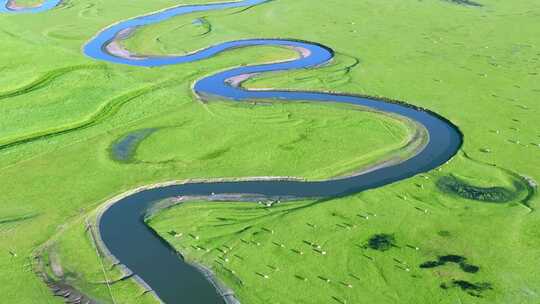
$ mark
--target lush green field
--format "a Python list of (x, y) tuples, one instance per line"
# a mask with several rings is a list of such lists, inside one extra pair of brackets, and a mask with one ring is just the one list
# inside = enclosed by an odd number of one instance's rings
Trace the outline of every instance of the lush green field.
[[(0, 178), (3, 185), (2, 210), (0, 214), (1, 247), (0, 264), (4, 271), (1, 280), (2, 294), (6, 302), (39, 303), (57, 301), (32, 271), (32, 256), (43, 253), (44, 259), (53, 261), (49, 274), (63, 279), (103, 302), (117, 301), (140, 303), (142, 290), (129, 280), (117, 281), (122, 275), (105, 260), (105, 275), (84, 222), (93, 219), (95, 208), (113, 195), (141, 185), (174, 179), (276, 175), (322, 178), (350, 172), (403, 147), (414, 130), (411, 123), (387, 116), (343, 106), (281, 103), (244, 105), (218, 101), (204, 104), (193, 98), (189, 87), (194, 80), (213, 71), (241, 64), (271, 61), (293, 57), (292, 51), (273, 48), (246, 49), (222, 55), (204, 62), (160, 69), (143, 69), (97, 63), (83, 56), (80, 50), (83, 43), (102, 28), (116, 21), (173, 5), (173, 0), (128, 6), (100, 3), (94, 5), (70, 0), (57, 10), (37, 15), (0, 16), (2, 41), (6, 51), (2, 53), (0, 108), (2, 118), (0, 130)], [(117, 163), (110, 159), (110, 147), (120, 137), (143, 128), (158, 128), (157, 132), (139, 145), (132, 163)], [(113, 280), (112, 295), (104, 282), (108, 279)], [(148, 293), (143, 301), (153, 301)], [(51, 271), (60, 264), (62, 271)], [(316, 153), (322, 149), (332, 153)]]
[[(350, 197), (326, 201), (308, 201), (284, 203), (268, 207), (252, 203), (192, 202), (168, 209), (149, 219), (149, 225), (192, 261), (210, 266), (226, 284), (234, 289), (243, 303), (362, 303), (367, 299), (372, 303), (534, 303), (538, 301), (540, 279), (537, 273), (531, 269), (540, 255), (538, 230), (540, 226), (536, 213), (526, 206), (529, 190), (519, 178), (501, 170), (460, 155), (441, 170), (422, 175), (405, 182)], [(498, 185), (515, 195), (505, 202), (491, 202), (466, 199), (439, 191), (436, 181), (450, 173), (461, 173), (460, 178), (484, 182), (481, 186)], [(432, 268), (420, 265), (457, 255), (465, 260), (463, 264), (449, 262)], [(373, 238), (385, 234), (391, 238)]]
[[(457, 124), (466, 136), (462, 154), (440, 171), (347, 198), (332, 201), (290, 203), (267, 210), (256, 205), (234, 204), (187, 204), (152, 218), (151, 225), (189, 257), (212, 266), (246, 303), (313, 303), (314, 297), (326, 302), (421, 303), (534, 303), (540, 300), (540, 278), (533, 269), (540, 256), (540, 235), (537, 196), (527, 197), (531, 191), (519, 174), (540, 181), (540, 132), (535, 119), (538, 114), (540, 43), (536, 29), (540, 6), (534, 0), (482, 1), (483, 8), (439, 0), (343, 1), (278, 0), (243, 11), (233, 10), (181, 17), (136, 31), (133, 37), (123, 43), (129, 50), (145, 54), (184, 53), (222, 41), (258, 37), (300, 38), (325, 44), (338, 52), (334, 64), (320, 69), (268, 75), (249, 81), (246, 86), (339, 91), (383, 96), (401, 100), (436, 111)], [(0, 16), (2, 50), (0, 57), (0, 180), (2, 192), (0, 219), (0, 292), (5, 303), (59, 303), (32, 271), (32, 256), (45, 247), (46, 256), (61, 263), (65, 280), (104, 302), (112, 302), (103, 271), (85, 224), (99, 205), (112, 196), (138, 186), (173, 179), (275, 175), (291, 175), (316, 179), (347, 173), (402, 147), (412, 130), (411, 124), (378, 114), (353, 110), (344, 106), (303, 104), (241, 105), (217, 101), (204, 104), (194, 99), (189, 87), (196, 78), (232, 66), (290, 58), (293, 52), (274, 48), (239, 49), (202, 62), (156, 69), (120, 66), (95, 62), (81, 54), (81, 46), (101, 29), (117, 21), (186, 2), (169, 0), (139, 1), (66, 1), (60, 8), (38, 15)], [(110, 145), (129, 132), (146, 128), (159, 128), (138, 146), (132, 163), (117, 163), (110, 159)], [(110, 285), (116, 303), (146, 303), (154, 300), (128, 279)], [(449, 254), (461, 255), (480, 269), (476, 274), (466, 273), (455, 263), (433, 268), (419, 268), (421, 264)], [(397, 245), (384, 252), (364, 247), (372, 235), (382, 233), (393, 234)], [(491, 284), (491, 289), (473, 291), (480, 299), (455, 286), (453, 280)], [(224, 246), (234, 247), (225, 268), (214, 261)], [(103, 259), (108, 279), (117, 280), (121, 274)], [(328, 254), (318, 255), (303, 240), (320, 244)], [(209, 253), (192, 248), (192, 244), (212, 249)], [(174, 230), (185, 235), (175, 239), (167, 233)], [(198, 243), (189, 239), (189, 233), (200, 235)], [(244, 244), (242, 240), (260, 242), (260, 246)], [(452, 183), (443, 183), (445, 177), (453, 177)], [(304, 251), (301, 257), (290, 249)], [(239, 232), (251, 223), (251, 230)]]

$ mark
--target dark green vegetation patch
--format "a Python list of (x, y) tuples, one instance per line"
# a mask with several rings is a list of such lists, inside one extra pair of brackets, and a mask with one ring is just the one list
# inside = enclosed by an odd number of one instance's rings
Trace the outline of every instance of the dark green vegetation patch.
[(40, 214), (34, 213), (33, 214), (29, 214), (18, 216), (12, 216), (0, 218), (0, 225), (15, 223), (27, 220), (32, 219), (38, 216)]
[(439, 256), (436, 261), (428, 261), (420, 265), (420, 268), (433, 268), (445, 265), (449, 263), (453, 263), (458, 264), (463, 271), (470, 273), (474, 273), (478, 272), (480, 268), (477, 266), (467, 263), (467, 259), (465, 257), (458, 255), (446, 255), (444, 256)]
[(481, 4), (473, 1), (467, 0), (446, 0), (444, 1), (456, 4), (468, 6), (480, 7), (484, 6)]
[(388, 234), (375, 234), (377, 235), (373, 235), (368, 241), (368, 244), (369, 248), (380, 251), (386, 251), (396, 246), (395, 236)]
[[(419, 267), (424, 269), (429, 268), (434, 268), (446, 265), (450, 263), (458, 264), (462, 271), (467, 273), (476, 274), (481, 268), (477, 266), (472, 264), (467, 263), (467, 258), (459, 255), (450, 254), (450, 255), (439, 256), (436, 261), (429, 261), (422, 263)], [(458, 279), (454, 279), (449, 283), (443, 283), (439, 286), (443, 289), (448, 289), (452, 287), (457, 287), (466, 292), (470, 295), (476, 297), (482, 297), (482, 294), (484, 291), (493, 289), (490, 283), (485, 282), (479, 283), (472, 283), (464, 280)]]
[[(438, 188), (445, 192), (455, 194), (463, 198), (485, 202), (498, 203), (506, 203), (516, 198), (517, 193), (500, 186), (488, 187), (480, 187), (471, 185), (453, 176), (444, 176), (439, 179), (437, 183)], [(522, 186), (515, 182), (515, 186), (519, 188)]]
[(452, 287), (457, 287), (466, 292), (470, 295), (476, 297), (482, 297), (482, 293), (485, 291), (493, 289), (491, 284), (486, 282), (477, 283), (473, 283), (463, 280), (452, 280), (452, 282), (450, 283), (445, 283), (441, 284), (441, 288), (446, 289), (448, 289)]

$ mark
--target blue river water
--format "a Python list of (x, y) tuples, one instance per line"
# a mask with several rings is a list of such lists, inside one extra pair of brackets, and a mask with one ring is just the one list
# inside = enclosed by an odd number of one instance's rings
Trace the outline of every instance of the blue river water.
[(11, 13), (15, 14), (22, 13), (39, 13), (47, 11), (54, 8), (60, 4), (62, 0), (44, 0), (44, 2), (38, 6), (34, 7), (29, 7), (18, 9), (12, 9), (8, 8), (9, 0), (0, 0), (0, 13)]
[(265, 45), (280, 46), (299, 50), (299, 59), (280, 62), (233, 68), (201, 79), (194, 84), (194, 90), (200, 97), (217, 97), (239, 102), (258, 99), (277, 100), (292, 102), (307, 101), (351, 104), (405, 117), (423, 125), (429, 135), (429, 140), (425, 147), (409, 158), (397, 164), (389, 164), (360, 175), (317, 182), (291, 181), (255, 181), (192, 183), (160, 187), (136, 193), (119, 200), (103, 213), (99, 223), (102, 240), (109, 251), (120, 261), (146, 282), (165, 303), (189, 303), (206, 304), (223, 303), (223, 299), (208, 280), (196, 269), (183, 261), (171, 247), (144, 223), (143, 217), (156, 201), (175, 196), (190, 195), (233, 194), (254, 194), (272, 197), (325, 198), (340, 197), (387, 185), (439, 167), (456, 154), (462, 144), (462, 135), (456, 126), (435, 113), (402, 103), (361, 97), (355, 95), (275, 90), (253, 91), (230, 85), (227, 80), (244, 75), (298, 69), (315, 68), (329, 62), (335, 54), (330, 48), (316, 43), (291, 39), (254, 39), (225, 42), (184, 56), (152, 56), (136, 58), (127, 58), (108, 53), (107, 46), (124, 31), (160, 22), (176, 16), (196, 12), (252, 6), (263, 3), (268, 0), (246, 0), (235, 2), (180, 6), (117, 23), (103, 30), (84, 46), (84, 54), (92, 58), (113, 63), (145, 67), (158, 67), (202, 60), (223, 52), (238, 48)]

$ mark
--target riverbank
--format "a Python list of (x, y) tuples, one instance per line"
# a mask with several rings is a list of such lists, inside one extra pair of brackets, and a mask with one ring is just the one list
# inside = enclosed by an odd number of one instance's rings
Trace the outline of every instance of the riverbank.
[(47, 11), (61, 5), (63, 0), (4, 0), (0, 0), (0, 13), (13, 13), (17, 14), (26, 13), (38, 13)]
[(39, 7), (41, 3), (37, 3), (29, 5), (25, 5), (19, 4), (20, 2), (16, 0), (8, 0), (6, 6), (8, 9), (16, 11), (18, 10), (22, 10), (28, 8), (32, 8)]

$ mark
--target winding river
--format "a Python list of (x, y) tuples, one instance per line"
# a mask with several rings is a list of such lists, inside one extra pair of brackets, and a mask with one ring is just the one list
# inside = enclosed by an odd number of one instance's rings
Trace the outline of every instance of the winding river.
[[(456, 127), (447, 120), (432, 112), (402, 103), (366, 98), (360, 96), (319, 92), (310, 92), (271, 90), (246, 90), (237, 83), (259, 73), (297, 69), (314, 68), (329, 62), (334, 56), (332, 49), (316, 43), (289, 39), (254, 39), (225, 42), (184, 56), (133, 56), (109, 51), (115, 40), (138, 27), (157, 23), (178, 15), (204, 11), (252, 6), (263, 3), (269, 0), (245, 0), (236, 2), (180, 6), (121, 22), (106, 28), (84, 46), (84, 53), (93, 59), (134, 66), (155, 67), (198, 61), (235, 48), (268, 45), (292, 48), (298, 52), (298, 58), (281, 62), (233, 68), (201, 79), (194, 84), (193, 89), (198, 96), (207, 97), (215, 96), (239, 102), (257, 99), (278, 100), (292, 102), (307, 101), (351, 104), (408, 118), (423, 126), (430, 137), (426, 145), (409, 158), (396, 163), (389, 162), (359, 175), (315, 182), (284, 180), (265, 180), (191, 183), (170, 185), (138, 191), (123, 197), (112, 204), (103, 213), (99, 221), (99, 229), (103, 243), (112, 255), (150, 286), (164, 303), (223, 303), (224, 299), (202, 273), (194, 267), (184, 262), (172, 248), (143, 222), (143, 215), (159, 200), (176, 196), (209, 196), (213, 194), (253, 194), (271, 197), (339, 197), (390, 184), (433, 169), (445, 163), (458, 151), (462, 143), (462, 135)], [(46, 1), (41, 10), (55, 5), (60, 1)]]
[(54, 8), (60, 4), (63, 0), (45, 0), (42, 4), (35, 6), (27, 7), (19, 6), (15, 0), (0, 0), (0, 13), (38, 13), (46, 11)]

